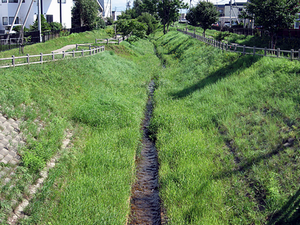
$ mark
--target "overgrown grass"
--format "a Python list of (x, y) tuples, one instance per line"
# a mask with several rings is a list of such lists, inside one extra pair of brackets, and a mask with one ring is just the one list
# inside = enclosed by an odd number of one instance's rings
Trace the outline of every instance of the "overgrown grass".
[(160, 165), (160, 192), (171, 224), (271, 224), (297, 221), (297, 210), (299, 198), (298, 188), (300, 171), (299, 132), (299, 86), (300, 82), (299, 75), (300, 67), (298, 63), (286, 60), (246, 56), (220, 51), (180, 33), (170, 32), (157, 40), (159, 54), (166, 63), (167, 67), (160, 77), (155, 97), (156, 106), (152, 123), (152, 129), (156, 134)]
[(19, 56), (28, 54), (33, 55), (41, 53), (45, 54), (50, 53), (55, 50), (71, 44), (95, 43), (95, 39), (106, 38), (108, 37), (108, 34), (102, 29), (98, 30), (88, 31), (81, 33), (74, 33), (68, 36), (64, 36), (50, 40), (44, 43), (39, 43), (31, 45), (25, 46), (24, 49), (24, 54), (20, 54), (19, 52), (19, 48), (13, 49), (8, 51), (0, 52), (0, 58), (5, 58), (13, 56), (11, 55)]
[[(53, 62), (46, 64), (7, 69), (2, 69), (1, 80), (1, 99), (0, 104), (8, 115), (19, 118), (23, 116), (29, 125), (37, 119), (43, 124), (44, 130), (35, 133), (36, 128), (27, 129), (32, 136), (32, 141), (28, 140), (29, 146), (22, 153), (24, 164), (32, 168), (39, 167), (39, 162), (43, 163), (56, 152), (61, 144), (64, 128), (73, 129), (73, 146), (70, 153), (64, 153), (57, 168), (50, 172), (50, 176), (42, 191), (32, 202), (26, 212), (30, 217), (21, 222), (25, 224), (70, 224), (124, 224), (129, 210), (129, 200), (131, 187), (134, 177), (135, 161), (135, 155), (139, 147), (139, 141), (141, 137), (140, 124), (143, 117), (147, 96), (147, 84), (160, 70), (160, 62), (154, 54), (153, 45), (147, 41), (140, 41), (133, 45), (125, 42), (120, 46), (109, 47), (117, 52), (109, 51), (89, 57)], [(31, 160), (33, 156), (38, 160), (35, 165)]]
[[(261, 48), (265, 47), (270, 48), (270, 42), (271, 40), (269, 36), (260, 34), (261, 30), (256, 30), (253, 35), (245, 35), (233, 33), (225, 32), (229, 34), (223, 39), (227, 42), (232, 43), (236, 43), (240, 45), (244, 45), (253, 47), (254, 46)], [(285, 37), (283, 38), (278, 38), (277, 42), (276, 43), (276, 48), (284, 49), (285, 50), (298, 49), (300, 43), (298, 38), (289, 37)], [(193, 32), (195, 28), (196, 33), (200, 35), (203, 35), (203, 30), (202, 28), (184, 24), (176, 23), (175, 28), (185, 29), (188, 28), (188, 30)], [(208, 37), (216, 39), (220, 36), (220, 31), (215, 30), (211, 29), (208, 29), (205, 34), (207, 38)]]

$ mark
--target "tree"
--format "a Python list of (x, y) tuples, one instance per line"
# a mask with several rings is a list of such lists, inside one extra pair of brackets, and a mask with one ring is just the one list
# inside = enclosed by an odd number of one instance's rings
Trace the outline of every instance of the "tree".
[(134, 35), (139, 38), (143, 38), (146, 37), (147, 25), (141, 22), (137, 21), (137, 19), (120, 19), (116, 21), (116, 26), (117, 32), (121, 33), (123, 37), (126, 36), (131, 33), (133, 35)]
[[(279, 30), (289, 28), (296, 18), (296, 13), (299, 12), (299, 1), (297, 0), (251, 0), (251, 2), (247, 5), (247, 9), (248, 13), (253, 15), (255, 19), (255, 24), (262, 25), (264, 29), (270, 32), (271, 40), (270, 47), (275, 49), (277, 39), (277, 35)], [(274, 40), (275, 37), (275, 42)]]
[(215, 6), (210, 2), (199, 2), (196, 6), (195, 8), (191, 8), (187, 14), (187, 16), (186, 17), (189, 22), (191, 20), (194, 25), (202, 25), (200, 26), (204, 29), (203, 36), (205, 36), (205, 31), (210, 28), (212, 24), (218, 21), (218, 18), (219, 14)]
[[(179, 9), (189, 8), (188, 7), (188, 5), (181, 0), (160, 0), (158, 3), (158, 14), (161, 19), (164, 29), (164, 34), (168, 32), (169, 28), (169, 25), (173, 22), (177, 21), (179, 17)], [(166, 29), (166, 25), (167, 27), (167, 32)]]
[[(41, 31), (43, 32), (51, 30), (51, 28), (49, 24), (49, 22), (48, 24), (44, 16), (45, 15), (41, 15)], [(33, 25), (30, 26), (30, 31), (38, 31), (38, 17), (33, 24)]]
[(95, 1), (97, 0), (76, 0), (75, 5), (72, 9), (72, 26), (75, 27), (88, 26), (92, 29), (96, 27), (98, 19), (98, 11), (99, 7), (97, 2)]
[(147, 25), (147, 29), (146, 34), (148, 35), (154, 32), (157, 28), (159, 22), (157, 21), (155, 17), (148, 13), (142, 13), (137, 19), (138, 21), (143, 23)]

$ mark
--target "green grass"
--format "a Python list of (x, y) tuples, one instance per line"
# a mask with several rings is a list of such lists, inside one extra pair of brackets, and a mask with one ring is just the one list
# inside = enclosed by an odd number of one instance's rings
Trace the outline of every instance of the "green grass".
[[(244, 35), (233, 33), (229, 33), (229, 35), (224, 38), (225, 41), (231, 43), (236, 43), (240, 45), (244, 45), (252, 47), (255, 46), (261, 48), (267, 47), (268, 49), (270, 46), (270, 37), (268, 36), (261, 36), (259, 32), (261, 31), (255, 31), (257, 32), (252, 35)], [(293, 49), (297, 50), (299, 45), (300, 44), (299, 39), (295, 38), (283, 37), (285, 38), (278, 38), (276, 45), (276, 48), (284, 49), (285, 50), (289, 50)], [(197, 27), (189, 25), (177, 23), (175, 23), (175, 28), (184, 29), (184, 31), (187, 27), (189, 31), (192, 32), (195, 30), (197, 35), (203, 35), (203, 30), (201, 27)], [(211, 29), (207, 29), (205, 35), (206, 33), (206, 37), (217, 39), (217, 35), (218, 37), (220, 33), (220, 31), (215, 30)]]
[[(107, 47), (116, 51), (109, 51), (89, 57), (53, 62), (41, 65), (27, 66), (2, 70), (0, 90), (0, 104), (8, 116), (18, 118), (26, 118), (28, 134), (28, 146), (22, 152), (24, 166), (31, 169), (33, 173), (44, 166), (46, 161), (58, 151), (66, 128), (73, 130), (73, 146), (69, 152), (63, 153), (57, 168), (50, 172), (50, 176), (42, 191), (32, 202), (27, 211), (29, 218), (21, 223), (64, 224), (124, 224), (129, 212), (129, 201), (131, 186), (134, 179), (135, 161), (135, 156), (139, 148), (141, 135), (140, 124), (144, 115), (144, 110), (147, 98), (147, 86), (150, 81), (160, 70), (160, 60), (154, 55), (153, 44), (147, 41), (141, 41), (134, 44), (124, 42), (119, 46)], [(33, 122), (37, 119), (43, 124), (44, 129), (39, 132)]]
[(0, 52), (0, 58), (4, 58), (11, 57), (12, 55), (16, 56), (27, 55), (25, 54), (34, 55), (44, 53), (44, 54), (49, 53), (57, 49), (59, 49), (67, 45), (74, 44), (95, 43), (95, 39), (103, 38), (107, 38), (108, 34), (102, 29), (98, 30), (88, 31), (81, 33), (74, 33), (68, 36), (64, 36), (50, 40), (44, 43), (39, 43), (31, 45), (25, 46), (24, 49), (24, 54), (20, 54), (19, 52), (19, 48), (13, 49), (8, 51)]
[[(298, 194), (298, 188), (300, 171), (299, 162), (299, 89), (300, 80), (299, 75), (300, 67), (298, 63), (282, 59), (275, 59), (246, 56), (220, 51), (180, 33), (172, 32), (158, 39), (156, 44), (160, 55), (166, 62), (167, 67), (159, 79), (159, 86), (155, 96), (156, 106), (151, 126), (156, 135), (160, 166), (160, 193), (171, 224), (274, 224), (286, 212), (285, 222), (295, 222)], [(294, 205), (287, 210), (285, 204)]]

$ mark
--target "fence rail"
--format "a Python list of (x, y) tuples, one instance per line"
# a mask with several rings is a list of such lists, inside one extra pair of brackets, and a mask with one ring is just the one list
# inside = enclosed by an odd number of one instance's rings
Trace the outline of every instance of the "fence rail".
[(45, 54), (41, 53), (38, 55), (31, 55), (27, 54), (26, 56), (20, 56), (16, 57), (13, 55), (12, 57), (6, 58), (0, 58), (0, 68), (4, 68), (11, 67), (27, 65), (34, 64), (42, 64), (45, 62), (55, 61), (59, 60), (64, 59), (67, 57), (77, 58), (78, 57), (82, 57), (88, 54), (88, 55), (92, 55), (105, 51), (105, 47), (103, 46), (97, 46), (97, 47), (86, 50), (76, 51), (74, 50), (70, 52), (66, 52), (64, 51), (59, 53), (55, 53), (53, 52), (49, 54)]
[(95, 39), (95, 43), (98, 44), (119, 44), (123, 41), (124, 41), (130, 37), (132, 35), (130, 34), (123, 37), (119, 38), (101, 39)]
[(244, 55), (248, 54), (251, 55), (256, 56), (254, 55), (269, 57), (283, 58), (287, 58), (291, 60), (300, 60), (300, 49), (298, 50), (290, 49), (292, 50), (282, 50), (279, 48), (275, 49), (263, 48), (259, 48), (255, 46), (251, 47), (243, 45), (224, 43), (226, 42), (221, 42), (214, 40), (216, 39), (208, 38), (204, 37), (195, 33), (195, 29), (193, 33), (186, 30), (177, 29), (177, 31), (184, 33), (205, 43), (223, 50), (234, 52), (241, 53)]

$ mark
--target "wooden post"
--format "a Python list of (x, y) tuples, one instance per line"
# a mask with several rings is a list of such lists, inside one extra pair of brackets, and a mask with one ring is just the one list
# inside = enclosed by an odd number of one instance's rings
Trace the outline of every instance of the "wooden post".
[(109, 43), (109, 39), (106, 39), (107, 41), (106, 45), (107, 44)]
[(298, 60), (300, 60), (300, 48), (298, 51)]
[(89, 50), (91, 50), (91, 45), (89, 45)]
[(15, 66), (15, 57), (16, 56), (12, 55), (12, 64), (14, 68)]
[(277, 57), (280, 57), (280, 48), (277, 48)]
[(95, 39), (95, 44), (97, 44), (97, 39)]
[(254, 45), (253, 50), (253, 56), (255, 56), (256, 51), (256, 47)]
[(265, 47), (264, 50), (264, 56), (267, 56), (267, 47)]
[(30, 58), (28, 53), (27, 56), (27, 63), (30, 64)]
[(75, 51), (73, 49), (72, 54), (73, 59), (75, 56)]
[(236, 44), (234, 47), (234, 52), (236, 52), (237, 46)]
[(65, 51), (61, 52), (63, 53), (63, 60), (65, 57)]
[(78, 44), (76, 44), (76, 52), (78, 49)]
[(291, 49), (291, 60), (295, 59), (294, 58), (294, 49)]
[(89, 52), (91, 56), (92, 54), (92, 49), (90, 47)]
[(194, 29), (194, 38), (196, 38), (195, 27)]
[(245, 45), (243, 45), (243, 55), (245, 55)]
[(53, 62), (55, 60), (55, 56), (53, 51), (52, 53), (52, 58)]
[(43, 63), (43, 53), (40, 53), (40, 61), (42, 65)]
[(228, 43), (226, 43), (226, 51), (228, 51)]
[(82, 48), (81, 56), (84, 56), (84, 50)]

